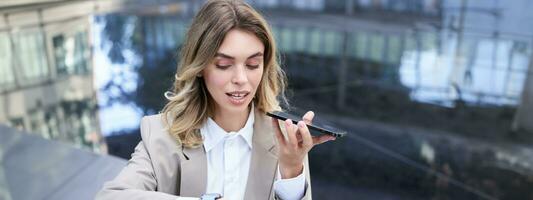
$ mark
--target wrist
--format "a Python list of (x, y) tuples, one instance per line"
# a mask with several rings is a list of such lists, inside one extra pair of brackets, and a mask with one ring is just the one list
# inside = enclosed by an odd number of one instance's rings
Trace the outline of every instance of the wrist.
[(286, 165), (280, 164), (280, 174), (282, 179), (288, 179), (296, 177), (302, 173), (303, 169), (303, 164), (295, 165)]

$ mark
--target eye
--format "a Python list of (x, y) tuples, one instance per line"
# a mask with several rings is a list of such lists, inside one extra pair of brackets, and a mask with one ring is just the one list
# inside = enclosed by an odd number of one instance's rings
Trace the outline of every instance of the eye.
[(259, 68), (259, 65), (253, 65), (247, 64), (247, 67), (251, 69), (255, 69)]
[(259, 68), (260, 64), (260, 61), (257, 59), (253, 59), (249, 60), (246, 64), (247, 67), (251, 69), (255, 69)]
[(233, 65), (233, 64), (232, 60), (223, 58), (219, 59), (217, 59), (214, 64), (215, 64), (215, 65), (218, 69), (222, 69), (223, 70), (228, 68)]
[(215, 66), (219, 69), (225, 70), (226, 69), (230, 67), (232, 65), (223, 65), (215, 64)]

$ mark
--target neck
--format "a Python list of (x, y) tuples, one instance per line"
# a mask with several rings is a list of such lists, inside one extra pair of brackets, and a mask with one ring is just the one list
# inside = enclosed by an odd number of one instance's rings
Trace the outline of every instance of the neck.
[(235, 132), (243, 128), (245, 125), (247, 121), (250, 112), (250, 105), (246, 110), (237, 112), (232, 112), (220, 110), (215, 111), (215, 113), (213, 117), (213, 119), (217, 124), (219, 126), (227, 132)]

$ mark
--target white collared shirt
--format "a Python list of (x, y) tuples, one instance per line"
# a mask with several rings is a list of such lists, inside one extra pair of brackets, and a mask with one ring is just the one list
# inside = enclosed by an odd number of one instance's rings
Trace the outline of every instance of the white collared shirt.
[[(242, 200), (244, 197), (253, 147), (252, 139), (253, 135), (254, 113), (253, 104), (250, 113), (244, 127), (236, 132), (226, 132), (214, 121), (210, 117), (200, 130), (204, 141), (202, 142), (206, 152), (207, 162), (207, 184), (206, 193), (218, 193), (223, 195), (224, 199), (235, 200)], [(305, 171), (295, 178), (287, 179), (280, 179), (279, 166), (274, 187), (275, 193), (283, 200), (301, 199), (305, 192)]]

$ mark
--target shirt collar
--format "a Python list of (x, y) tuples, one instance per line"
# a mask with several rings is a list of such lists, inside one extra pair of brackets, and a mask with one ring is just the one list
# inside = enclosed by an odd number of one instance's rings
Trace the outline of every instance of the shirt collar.
[(207, 121), (200, 130), (204, 140), (203, 143), (206, 152), (208, 152), (225, 139), (225, 137), (231, 136), (228, 134), (236, 134), (244, 139), (250, 148), (252, 148), (253, 126), (255, 119), (254, 111), (254, 107), (253, 102), (245, 126), (236, 132), (232, 132), (228, 133), (223, 129), (209, 116)]

